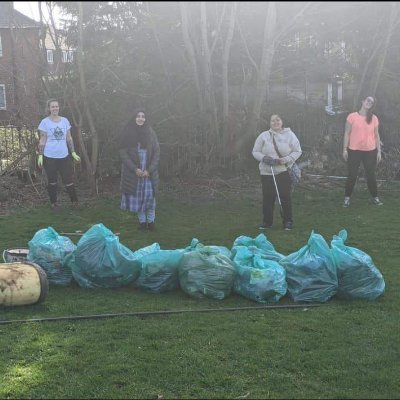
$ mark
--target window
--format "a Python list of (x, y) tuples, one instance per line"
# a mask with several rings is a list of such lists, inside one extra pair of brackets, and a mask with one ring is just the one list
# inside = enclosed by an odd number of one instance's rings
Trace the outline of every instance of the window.
[(0, 57), (3, 55), (2, 46), (1, 34), (0, 36)]
[(66, 50), (62, 51), (62, 59), (63, 63), (72, 63), (73, 59), (73, 51), (64, 51)]
[(0, 110), (6, 110), (6, 99), (5, 86), (4, 84), (0, 84)]
[(53, 50), (47, 50), (47, 60), (48, 64), (53, 64), (54, 60), (53, 57)]

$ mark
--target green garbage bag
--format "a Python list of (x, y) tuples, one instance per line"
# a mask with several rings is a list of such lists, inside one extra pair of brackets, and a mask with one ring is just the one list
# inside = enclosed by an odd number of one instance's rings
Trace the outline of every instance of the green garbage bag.
[(203, 248), (207, 248), (206, 251), (210, 250), (212, 253), (215, 249), (216, 252), (225, 256), (229, 258), (231, 258), (231, 252), (227, 247), (223, 246), (209, 245), (205, 245), (199, 242), (198, 238), (193, 238), (190, 245), (185, 248), (185, 252), (192, 251)]
[(284, 256), (284, 255), (276, 251), (272, 243), (268, 241), (265, 234), (260, 234), (253, 239), (253, 238), (246, 236), (240, 236), (236, 238), (233, 244), (231, 252), (232, 252), (232, 259), (234, 258), (237, 250), (235, 249), (239, 246), (245, 246), (255, 255), (257, 254), (269, 260), (280, 261)]
[(134, 264), (135, 270), (138, 269), (141, 271), (142, 267), (142, 259), (147, 256), (157, 252), (160, 251), (160, 245), (157, 243), (153, 243), (152, 245), (146, 246), (142, 248), (135, 251), (134, 254)]
[(88, 288), (110, 288), (119, 287), (130, 283), (137, 279), (140, 273), (141, 264), (137, 261), (138, 256), (132, 251), (120, 243), (118, 237), (102, 224), (96, 224), (89, 229), (81, 238), (78, 243), (76, 249), (66, 261), (72, 270), (73, 277), (81, 287)]
[(141, 289), (154, 293), (158, 293), (175, 290), (179, 288), (179, 279), (178, 268), (183, 256), (183, 251), (179, 250), (160, 250), (151, 254), (141, 257), (141, 272), (139, 277), (136, 282), (136, 286)]
[(231, 292), (236, 273), (234, 263), (226, 256), (219, 253), (218, 249), (206, 246), (197, 248), (195, 250), (184, 253), (178, 270), (180, 286), (183, 291), (192, 297), (197, 298), (202, 298), (206, 297), (219, 300), (225, 299)]
[(71, 269), (65, 262), (66, 257), (74, 251), (76, 247), (72, 241), (68, 238), (60, 235), (51, 227), (37, 231), (33, 237), (28, 243), (29, 252), (26, 260), (36, 263), (42, 267), (46, 273), (50, 285), (54, 285), (65, 286), (69, 285), (72, 279), (72, 274)]
[(373, 300), (380, 296), (385, 291), (385, 282), (381, 273), (372, 260), (370, 256), (361, 250), (345, 245), (347, 238), (347, 230), (341, 230), (338, 235), (334, 235), (331, 243), (332, 253), (337, 265), (338, 287), (337, 297), (347, 299), (362, 299)]
[(235, 292), (247, 298), (260, 303), (277, 302), (285, 295), (287, 290), (286, 275), (285, 269), (276, 261), (266, 259), (258, 254), (253, 254), (251, 250), (245, 246), (236, 246), (235, 256), (233, 260), (235, 263), (237, 274), (233, 287)]
[(336, 265), (329, 246), (321, 235), (312, 232), (306, 246), (280, 260), (280, 264), (285, 268), (288, 287), (288, 292), (295, 302), (326, 302), (337, 293), (338, 286)]

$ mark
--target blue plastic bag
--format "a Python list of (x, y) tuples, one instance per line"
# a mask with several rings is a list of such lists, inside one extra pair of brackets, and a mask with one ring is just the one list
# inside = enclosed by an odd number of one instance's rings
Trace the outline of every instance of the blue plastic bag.
[(68, 258), (66, 262), (71, 266), (73, 277), (81, 287), (88, 288), (110, 288), (119, 287), (130, 283), (137, 279), (140, 273), (141, 264), (138, 259), (142, 254), (137, 255), (119, 242), (119, 238), (102, 224), (98, 224), (93, 226), (82, 236), (77, 245), (76, 249)]
[(233, 244), (231, 252), (232, 252), (232, 260), (235, 256), (237, 246), (244, 246), (248, 248), (254, 255), (259, 255), (269, 260), (277, 261), (279, 262), (284, 256), (284, 255), (276, 251), (272, 243), (268, 241), (265, 234), (260, 234), (253, 239), (253, 238), (246, 236), (240, 236), (236, 238)]
[(234, 263), (226, 256), (220, 253), (217, 248), (210, 248), (210, 246), (198, 247), (194, 250), (190, 251), (184, 253), (179, 267), (179, 280), (181, 289), (190, 296), (196, 298), (202, 298), (206, 297), (219, 300), (225, 299), (231, 292), (236, 273)]
[(257, 254), (253, 254), (249, 248), (244, 246), (235, 246), (236, 250), (234, 260), (237, 272), (234, 284), (234, 291), (242, 296), (261, 303), (276, 302), (285, 295), (287, 290), (286, 275), (285, 269), (276, 261), (266, 259)]
[(141, 273), (135, 285), (139, 288), (154, 293), (158, 293), (175, 290), (179, 287), (179, 279), (178, 268), (183, 256), (183, 251), (179, 250), (160, 250), (154, 253), (141, 257)]
[(338, 286), (336, 265), (329, 246), (321, 235), (312, 232), (307, 244), (296, 252), (289, 255), (281, 260), (280, 263), (286, 270), (286, 278), (288, 286), (288, 292), (295, 302), (326, 302), (337, 293)]
[(373, 300), (380, 296), (385, 291), (385, 282), (381, 273), (375, 265), (370, 256), (364, 252), (356, 248), (344, 245), (347, 238), (347, 230), (341, 230), (337, 236), (335, 234), (331, 243), (332, 253), (337, 265), (338, 285), (337, 297), (347, 299), (362, 299)]
[(50, 285), (56, 285), (65, 286), (69, 285), (72, 279), (72, 274), (71, 269), (65, 262), (66, 257), (74, 251), (76, 247), (72, 241), (68, 238), (60, 235), (51, 227), (47, 227), (49, 228), (38, 230), (28, 244), (29, 250), (27, 260), (36, 263), (42, 267), (46, 273)]

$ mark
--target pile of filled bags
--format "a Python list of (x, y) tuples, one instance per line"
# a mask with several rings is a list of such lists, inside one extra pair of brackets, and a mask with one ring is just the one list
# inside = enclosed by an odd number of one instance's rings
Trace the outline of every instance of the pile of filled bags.
[(46, 272), (50, 285), (69, 285), (73, 279), (81, 288), (114, 288), (129, 285), (153, 293), (160, 293), (180, 289), (193, 298), (207, 298), (223, 300), (233, 292), (259, 303), (276, 303), (286, 294), (295, 302), (326, 302), (334, 296), (345, 299), (375, 299), (385, 291), (385, 281), (369, 255), (359, 249), (345, 245), (347, 234), (345, 229), (333, 236), (330, 246), (320, 234), (312, 232), (306, 245), (286, 256), (278, 252), (263, 233), (255, 237), (240, 236), (234, 240), (231, 250), (225, 246), (203, 245), (195, 237), (185, 249), (161, 249), (158, 243), (133, 251), (119, 242), (119, 237), (102, 224), (96, 224), (84, 233), (76, 245), (69, 238), (60, 235), (51, 227), (39, 230), (28, 244), (29, 248), (28, 260), (39, 264)]

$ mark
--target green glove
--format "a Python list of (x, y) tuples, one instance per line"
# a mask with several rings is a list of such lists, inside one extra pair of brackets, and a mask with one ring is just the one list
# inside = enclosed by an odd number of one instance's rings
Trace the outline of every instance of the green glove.
[(43, 155), (39, 155), (38, 158), (37, 163), (39, 168), (42, 168), (43, 164)]
[(80, 162), (81, 160), (81, 158), (75, 153), (77, 152), (72, 152), (72, 157), (73, 157), (75, 161)]

